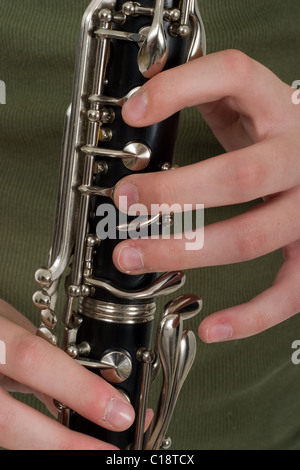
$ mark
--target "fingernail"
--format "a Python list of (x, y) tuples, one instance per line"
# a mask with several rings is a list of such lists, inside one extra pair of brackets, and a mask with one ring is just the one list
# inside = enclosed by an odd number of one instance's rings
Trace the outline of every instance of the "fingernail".
[(130, 404), (124, 401), (112, 398), (110, 401), (106, 409), (105, 420), (111, 425), (116, 428), (121, 429), (125, 429), (131, 425), (134, 419), (134, 412)]
[(121, 212), (127, 213), (130, 207), (138, 202), (138, 193), (137, 188), (135, 185), (127, 183), (123, 183), (118, 187), (117, 185), (115, 196), (116, 203), (117, 203), (119, 208)]
[(223, 341), (231, 338), (232, 334), (232, 329), (230, 325), (226, 324), (216, 324), (207, 329), (207, 341), (211, 343)]
[(125, 247), (122, 247), (119, 253), (118, 260), (119, 265), (125, 272), (129, 272), (138, 270), (142, 268), (143, 268), (143, 261), (141, 252), (137, 249), (132, 247), (127, 246), (123, 246)]
[(137, 121), (143, 118), (147, 111), (148, 103), (147, 93), (141, 88), (139, 91), (130, 97), (130, 99), (125, 102), (123, 108), (123, 114), (125, 118), (129, 118), (131, 121), (135, 120)]

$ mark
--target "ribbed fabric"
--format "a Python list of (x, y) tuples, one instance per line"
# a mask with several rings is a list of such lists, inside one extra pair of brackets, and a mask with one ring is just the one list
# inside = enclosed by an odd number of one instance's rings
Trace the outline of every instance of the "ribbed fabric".
[[(90, 0), (15, 0), (11, 2), (0, 0), (0, 77), (7, 85), (7, 104), (0, 107), (0, 151), (1, 155), (0, 190), (0, 295), (38, 324), (38, 313), (31, 303), (31, 295), (36, 289), (34, 274), (37, 267), (45, 263), (52, 236), (64, 115), (70, 101), (78, 32), (83, 12)], [(300, 337), (299, 318), (295, 317), (255, 337), (223, 344), (205, 345), (199, 339), (196, 363), (184, 387), (170, 430), (174, 449), (300, 449), (300, 370), (291, 363), (291, 343)], [(300, 5), (298, 0), (226, 0), (199, 0), (207, 34), (208, 52), (231, 48), (240, 49), (268, 67), (289, 84), (300, 77), (299, 49), (300, 45), (299, 31)], [(228, 266), (199, 269), (187, 272), (188, 281), (182, 292), (197, 292), (203, 297), (204, 307), (200, 317), (191, 321), (189, 326), (196, 331), (201, 318), (225, 307), (245, 302), (270, 286), (282, 262), (281, 253), (277, 252), (254, 261)], [(176, 158), (178, 165), (186, 165), (224, 152), (194, 108), (182, 111)], [(205, 224), (234, 216), (257, 202), (247, 204), (206, 210)], [(36, 405), (35, 400), (27, 398), (27, 403)]]

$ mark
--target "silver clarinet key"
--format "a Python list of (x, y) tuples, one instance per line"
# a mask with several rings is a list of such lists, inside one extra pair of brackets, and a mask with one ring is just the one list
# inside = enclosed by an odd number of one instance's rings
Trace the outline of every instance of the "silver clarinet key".
[[(130, 238), (131, 230), (164, 235), (164, 228), (172, 224), (172, 218), (167, 214), (152, 214), (133, 223), (125, 223), (120, 212), (114, 221), (115, 239), (97, 231), (98, 224), (106, 221), (101, 209), (113, 209), (115, 215), (114, 189), (122, 177), (133, 174), (159, 171), (173, 169), (173, 156), (179, 117), (178, 113), (164, 121), (144, 128), (130, 127), (122, 120), (122, 106), (150, 78), (171, 66), (179, 65), (202, 54), (205, 49), (205, 37), (201, 18), (194, 0), (154, 0), (153, 5), (127, 1), (121, 3), (114, 0), (92, 0), (82, 19), (74, 78), (72, 101), (67, 111), (63, 135), (61, 166), (53, 239), (46, 265), (36, 270), (36, 280), (41, 289), (33, 295), (33, 300), (40, 313), (40, 326), (36, 334), (58, 348), (58, 339), (55, 331), (60, 317), (64, 326), (62, 348), (71, 359), (116, 387), (129, 400), (136, 412), (135, 421), (129, 429), (121, 433), (104, 430), (68, 408), (66, 404), (55, 401), (59, 422), (75, 431), (86, 433), (123, 449), (167, 449), (172, 444), (167, 432), (180, 391), (195, 358), (196, 340), (192, 332), (182, 326), (201, 310), (202, 302), (198, 296), (185, 294), (167, 303), (154, 327), (158, 298), (174, 293), (184, 285), (187, 276), (181, 271), (132, 275), (121, 273), (113, 263), (114, 250), (119, 241)], [(145, 434), (146, 412), (153, 382), (160, 372), (162, 376), (161, 394), (152, 422)]]

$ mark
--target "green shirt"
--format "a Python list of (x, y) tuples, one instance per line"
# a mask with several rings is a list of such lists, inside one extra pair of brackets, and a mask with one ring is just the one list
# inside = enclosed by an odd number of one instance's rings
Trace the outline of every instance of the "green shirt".
[[(35, 269), (45, 263), (52, 236), (64, 115), (70, 101), (77, 41), (81, 17), (90, 0), (15, 0), (11, 2), (0, 0), (0, 79), (6, 83), (6, 104), (0, 106), (0, 153), (1, 157), (0, 190), (0, 296), (12, 304), (38, 325), (39, 313), (32, 304), (31, 297), (37, 288), (34, 278)], [(296, 316), (269, 330), (251, 338), (226, 343), (207, 345), (198, 340), (198, 350), (195, 365), (184, 386), (169, 432), (173, 442), (173, 449), (300, 449), (300, 370), (291, 360), (293, 341), (300, 338), (299, 318)], [(239, 49), (268, 67), (289, 85), (300, 78), (300, 64), (299, 60), (300, 38), (299, 32), (300, 6), (299, 0), (226, 0), (199, 0), (200, 7), (206, 29), (208, 53), (229, 48)], [(201, 319), (217, 310), (247, 301), (270, 286), (282, 262), (281, 252), (276, 252), (253, 261), (227, 266), (197, 269), (187, 272), (187, 283), (182, 292), (194, 292), (202, 296), (204, 305), (201, 315), (188, 323), (195, 332)], [(189, 109), (182, 112), (179, 138), (176, 153), (176, 163), (183, 166), (224, 152), (195, 109)], [(205, 219), (206, 224), (237, 215), (258, 201), (253, 201), (248, 204), (206, 210)], [(36, 405), (32, 397), (26, 397), (27, 403)]]

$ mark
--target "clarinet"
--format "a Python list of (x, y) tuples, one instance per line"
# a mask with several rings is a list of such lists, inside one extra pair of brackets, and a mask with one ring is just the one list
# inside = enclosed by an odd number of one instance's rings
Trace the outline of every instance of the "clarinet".
[[(113, 204), (113, 189), (120, 179), (134, 172), (150, 172), (171, 170), (179, 118), (179, 113), (158, 124), (138, 129), (128, 126), (122, 119), (121, 112), (124, 102), (150, 78), (161, 71), (181, 64), (205, 53), (205, 35), (202, 21), (195, 0), (184, 0), (177, 5), (175, 0), (144, 0), (143, 5), (131, 1), (107, 0), (92, 0), (83, 17), (74, 80), (72, 102), (67, 111), (64, 130), (54, 235), (46, 267), (37, 270), (35, 277), (41, 289), (33, 295), (34, 304), (40, 309), (41, 323), (37, 334), (55, 346), (59, 343), (54, 330), (57, 324), (56, 308), (61, 280), (66, 280), (62, 319), (64, 326), (63, 348), (68, 355), (115, 386), (130, 401), (136, 412), (135, 422), (127, 431), (117, 433), (102, 428), (80, 416), (64, 404), (56, 402), (59, 422), (73, 429), (113, 444), (122, 449), (167, 449), (172, 444), (167, 432), (179, 393), (195, 357), (196, 339), (192, 331), (183, 329), (184, 320), (193, 317), (201, 310), (202, 300), (198, 296), (185, 294), (167, 303), (159, 317), (156, 336), (153, 332), (157, 298), (174, 292), (185, 283), (185, 273), (179, 272), (130, 275), (119, 272), (112, 262), (112, 252), (120, 241), (132, 236), (132, 231), (146, 235), (155, 226), (161, 235), (164, 224), (171, 223), (170, 218), (166, 221), (162, 214), (124, 221), (124, 216)], [(145, 417), (152, 383), (160, 373), (162, 377), (161, 393), (150, 425), (145, 433)], [(100, 228), (113, 220), (114, 227), (105, 234)]]

